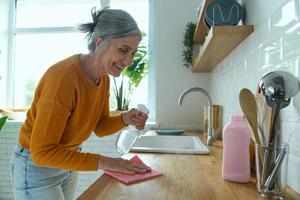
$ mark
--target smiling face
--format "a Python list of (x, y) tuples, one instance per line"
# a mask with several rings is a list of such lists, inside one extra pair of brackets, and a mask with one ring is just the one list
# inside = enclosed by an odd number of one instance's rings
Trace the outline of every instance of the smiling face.
[[(96, 49), (97, 58), (96, 56), (97, 70), (99, 75), (104, 74), (108, 74), (113, 76), (116, 77), (120, 76), (121, 73), (123, 69), (133, 63), (134, 54), (137, 50), (140, 40), (138, 36), (129, 36), (127, 37), (117, 38), (112, 40), (104, 50), (97, 54), (97, 50)], [(96, 39), (96, 44), (101, 44), (102, 41), (100, 37)]]

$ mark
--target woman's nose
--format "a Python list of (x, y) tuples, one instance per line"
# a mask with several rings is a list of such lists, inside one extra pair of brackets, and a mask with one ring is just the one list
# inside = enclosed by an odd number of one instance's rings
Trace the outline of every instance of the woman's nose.
[(126, 56), (125, 60), (124, 58), (124, 64), (125, 62), (126, 66), (128, 66), (132, 64), (133, 64), (134, 59), (132, 55), (128, 55), (130, 56)]

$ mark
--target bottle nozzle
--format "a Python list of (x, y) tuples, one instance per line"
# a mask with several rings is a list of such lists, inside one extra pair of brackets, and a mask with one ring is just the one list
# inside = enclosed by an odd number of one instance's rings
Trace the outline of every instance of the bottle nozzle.
[(143, 112), (148, 115), (149, 113), (149, 111), (147, 107), (143, 104), (138, 104), (137, 107), (138, 110), (142, 112)]

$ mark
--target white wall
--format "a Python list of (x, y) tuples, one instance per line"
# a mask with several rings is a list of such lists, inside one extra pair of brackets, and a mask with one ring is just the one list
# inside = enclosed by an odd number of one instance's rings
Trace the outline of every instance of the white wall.
[[(6, 76), (7, 70), (6, 72), (7, 60), (8, 34), (9, 8), (9, 0), (1, 0), (0, 3), (0, 78), (0, 91), (6, 91)], [(0, 106), (1, 106), (5, 105), (6, 95), (6, 93), (2, 92), (0, 92)]]
[(154, 41), (152, 53), (156, 68), (155, 76), (156, 80), (155, 84), (156, 86), (156, 120), (161, 126), (198, 128), (203, 127), (203, 106), (207, 104), (207, 99), (201, 93), (193, 93), (185, 97), (182, 107), (177, 105), (178, 99), (182, 91), (187, 88), (196, 86), (208, 89), (209, 78), (209, 74), (196, 74), (191, 72), (191, 69), (186, 69), (182, 60), (182, 52), (184, 48), (183, 43), (183, 39), (186, 23), (197, 21), (196, 13), (197, 9), (200, 4), (200, 0), (191, 0), (187, 1), (177, 0), (161, 0), (157, 1), (150, 1), (153, 5), (155, 15), (153, 17), (154, 25)]
[[(272, 0), (244, 0), (247, 16), (247, 23), (254, 25), (254, 32), (214, 69), (210, 82), (211, 87), (210, 91), (214, 102), (223, 106), (224, 110), (223, 124), (227, 123), (231, 114), (237, 110), (241, 113), (238, 100), (239, 91), (245, 87), (251, 89), (254, 94), (256, 91), (256, 87), (261, 77), (268, 72), (276, 70), (281, 70), (290, 72), (299, 78), (300, 74), (299, 66), (300, 62), (300, 19), (299, 0), (280, 0), (276, 1)], [(300, 123), (300, 93), (292, 99), (292, 101), (289, 106), (281, 111), (281, 129), (283, 141), (286, 142), (293, 128), (296, 127), (296, 131), (290, 142), (288, 170), (288, 185), (298, 192), (300, 192)]]

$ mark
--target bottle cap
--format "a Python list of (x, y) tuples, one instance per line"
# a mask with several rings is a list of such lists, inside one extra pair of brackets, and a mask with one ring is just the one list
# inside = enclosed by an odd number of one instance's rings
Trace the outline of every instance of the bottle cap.
[(149, 112), (149, 111), (147, 107), (143, 104), (138, 104), (137, 107), (138, 110), (147, 114), (148, 116)]

